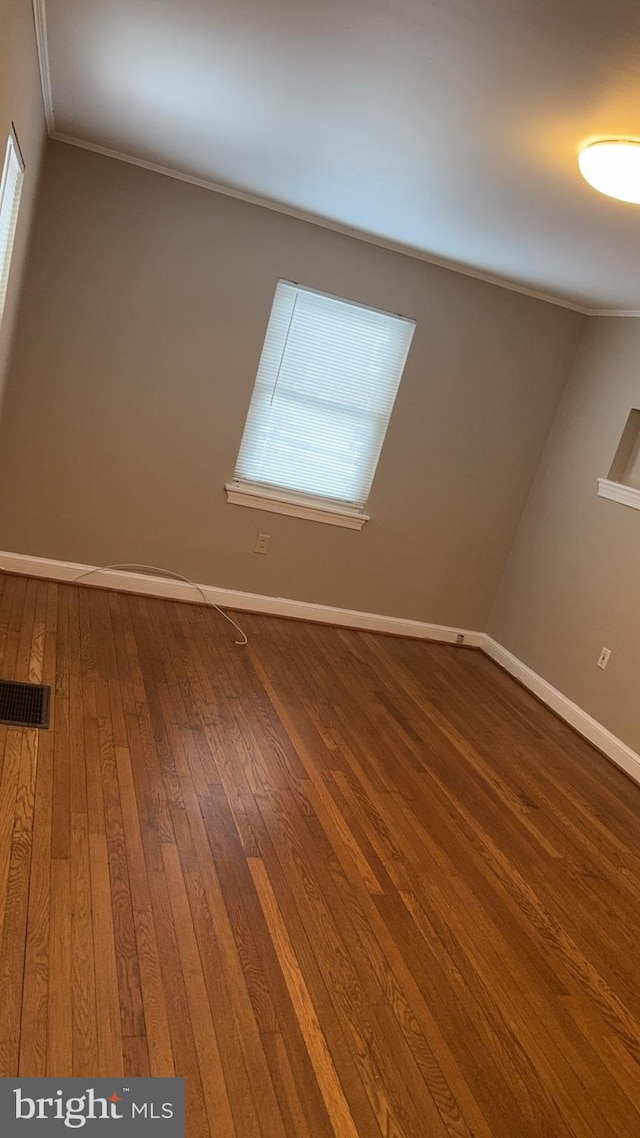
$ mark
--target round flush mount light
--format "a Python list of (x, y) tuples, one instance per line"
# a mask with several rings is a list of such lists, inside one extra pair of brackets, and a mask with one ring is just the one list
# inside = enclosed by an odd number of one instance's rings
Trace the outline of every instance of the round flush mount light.
[(579, 168), (586, 181), (599, 192), (629, 203), (640, 204), (640, 140), (624, 139), (603, 140), (594, 142), (582, 149), (578, 159)]

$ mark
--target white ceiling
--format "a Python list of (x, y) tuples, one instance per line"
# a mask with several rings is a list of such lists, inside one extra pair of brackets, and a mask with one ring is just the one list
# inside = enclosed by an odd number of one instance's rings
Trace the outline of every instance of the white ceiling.
[[(392, 243), (593, 310), (640, 310), (640, 207), (605, 199), (582, 181), (575, 162), (579, 145), (588, 139), (619, 134), (640, 136), (640, 4), (632, 0), (339, 0), (49, 0), (45, 8), (55, 136), (72, 138), (298, 210)], [(41, 18), (44, 0), (35, 0)]]

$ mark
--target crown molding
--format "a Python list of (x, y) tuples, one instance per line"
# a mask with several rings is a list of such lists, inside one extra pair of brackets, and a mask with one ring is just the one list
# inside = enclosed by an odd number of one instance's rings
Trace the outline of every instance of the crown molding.
[(586, 311), (586, 314), (592, 317), (608, 317), (631, 318), (636, 318), (640, 317), (640, 310), (594, 309)]
[(394, 241), (273, 199), (253, 194), (203, 178), (114, 149), (58, 131), (55, 124), (49, 60), (46, 12), (46, 0), (32, 0), (43, 98), (48, 134), (51, 139), (105, 156), (165, 176), (300, 220), (328, 230), (494, 286), (587, 316), (640, 317), (640, 310), (611, 310), (590, 308), (575, 301), (531, 288), (519, 282), (488, 273), (462, 263), (437, 256), (419, 248)]
[(48, 42), (46, 8), (45, 0), (32, 0), (37, 51), (42, 93), (46, 124), (49, 136), (53, 137), (55, 126), (48, 49)]
[(588, 316), (593, 314), (591, 310), (570, 300), (534, 290), (515, 281), (489, 274), (457, 262), (438, 257), (419, 248), (403, 244), (380, 236), (286, 204), (205, 179), (110, 148), (54, 130), (49, 136), (54, 140), (99, 154), (251, 204), (256, 205), (405, 256), (481, 281), (485, 283)]

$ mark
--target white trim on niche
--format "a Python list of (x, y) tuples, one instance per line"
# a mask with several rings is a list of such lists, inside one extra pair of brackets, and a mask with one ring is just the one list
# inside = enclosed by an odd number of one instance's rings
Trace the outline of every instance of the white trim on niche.
[(263, 487), (254, 486), (236, 481), (224, 484), (228, 503), (306, 519), (360, 531), (370, 517), (355, 508), (330, 503), (329, 501)]
[(636, 509), (640, 509), (640, 490), (630, 486), (604, 478), (598, 478), (598, 495), (602, 497)]

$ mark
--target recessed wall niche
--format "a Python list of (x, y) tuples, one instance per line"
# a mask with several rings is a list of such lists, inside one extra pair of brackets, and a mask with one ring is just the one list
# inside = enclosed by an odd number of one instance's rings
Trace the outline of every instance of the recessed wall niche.
[(607, 478), (598, 478), (598, 495), (640, 509), (640, 409), (632, 408), (629, 414), (611, 465)]

